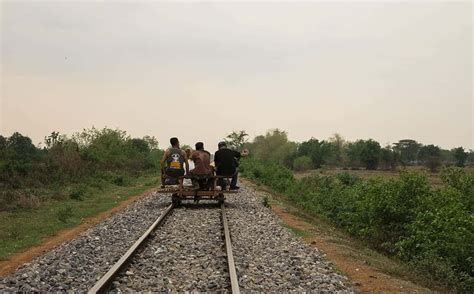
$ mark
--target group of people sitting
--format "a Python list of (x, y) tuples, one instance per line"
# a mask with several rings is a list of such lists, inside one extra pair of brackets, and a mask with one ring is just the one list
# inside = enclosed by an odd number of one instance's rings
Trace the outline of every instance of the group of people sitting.
[[(197, 189), (209, 189), (212, 184), (212, 177), (215, 175), (220, 176), (231, 177), (230, 190), (236, 190), (240, 188), (237, 186), (238, 170), (239, 161), (242, 155), (245, 156), (246, 152), (241, 153), (227, 148), (226, 142), (218, 142), (218, 149), (214, 155), (214, 167), (211, 163), (211, 154), (204, 149), (204, 144), (201, 142), (196, 143), (194, 151), (188, 148), (185, 151), (181, 150), (178, 138), (174, 137), (170, 139), (171, 148), (167, 149), (164, 154), (161, 162), (162, 170), (162, 189), (167, 185), (177, 185), (181, 176), (187, 176), (184, 185), (190, 185)], [(219, 178), (217, 184), (225, 191), (227, 187), (227, 181), (223, 178)]]

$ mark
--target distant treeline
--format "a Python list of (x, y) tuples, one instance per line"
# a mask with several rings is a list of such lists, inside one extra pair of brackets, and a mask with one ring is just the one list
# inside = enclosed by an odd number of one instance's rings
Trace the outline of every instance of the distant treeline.
[(157, 169), (162, 153), (158, 148), (158, 142), (154, 137), (132, 138), (124, 131), (106, 128), (102, 129), (91, 128), (75, 134), (70, 137), (54, 132), (45, 138), (43, 147), (36, 147), (30, 138), (19, 133), (15, 133), (8, 137), (0, 136), (0, 189), (13, 189), (25, 187), (39, 187), (54, 184), (55, 185), (82, 181), (86, 178), (97, 177), (108, 177), (117, 182), (123, 181), (124, 176), (136, 176), (144, 172)]
[(417, 165), (423, 165), (435, 172), (442, 165), (463, 167), (467, 164), (474, 165), (474, 154), (473, 150), (467, 151), (462, 147), (447, 150), (434, 145), (424, 145), (412, 139), (404, 139), (391, 145), (383, 146), (378, 142), (372, 139), (365, 140), (347, 141), (337, 134), (326, 140), (320, 140), (315, 138), (299, 143), (288, 140), (287, 132), (277, 129), (268, 131), (265, 135), (260, 135), (254, 138), (252, 142), (245, 142), (246, 131), (234, 132), (228, 136), (228, 140), (233, 143), (234, 148), (247, 148), (254, 158), (268, 162), (278, 163), (295, 170), (305, 170), (319, 168), (323, 166), (358, 169), (363, 168), (372, 170), (377, 169), (395, 170), (398, 166)]

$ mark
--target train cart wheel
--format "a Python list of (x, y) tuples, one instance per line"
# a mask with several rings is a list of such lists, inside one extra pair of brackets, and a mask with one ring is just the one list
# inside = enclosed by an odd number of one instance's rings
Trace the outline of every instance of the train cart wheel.
[(175, 206), (179, 206), (181, 204), (181, 200), (178, 195), (177, 193), (173, 193), (172, 196), (172, 202)]
[(225, 200), (224, 194), (223, 193), (219, 193), (218, 198), (217, 196), (218, 202), (219, 204), (223, 204)]

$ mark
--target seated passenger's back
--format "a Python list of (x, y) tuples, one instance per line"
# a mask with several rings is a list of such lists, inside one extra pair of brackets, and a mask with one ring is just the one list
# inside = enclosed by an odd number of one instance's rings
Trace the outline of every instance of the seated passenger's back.
[(195, 168), (190, 172), (194, 175), (212, 175), (212, 169), (210, 165), (210, 154), (208, 151), (202, 150), (197, 150), (192, 153), (191, 158), (193, 160)]
[(216, 165), (216, 174), (221, 175), (233, 175), (236, 171), (238, 164), (237, 159), (241, 156), (239, 152), (229, 149), (224, 147), (215, 152), (214, 161)]

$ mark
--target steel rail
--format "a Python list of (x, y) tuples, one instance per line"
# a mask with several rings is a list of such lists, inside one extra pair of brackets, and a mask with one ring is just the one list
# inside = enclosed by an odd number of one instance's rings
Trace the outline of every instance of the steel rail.
[(160, 216), (147, 230), (129, 249), (109, 270), (88, 292), (90, 294), (100, 293), (104, 293), (107, 289), (110, 284), (118, 273), (129, 260), (137, 250), (144, 242), (154, 230), (155, 230), (157, 226), (161, 224), (168, 214), (173, 210), (174, 206), (172, 203)]
[(231, 293), (234, 294), (240, 294), (239, 286), (238, 283), (238, 279), (236, 271), (232, 249), (230, 234), (227, 221), (225, 210), (225, 205), (221, 203), (222, 219), (224, 229), (225, 241), (226, 250), (228, 262), (229, 273), (231, 285)]

